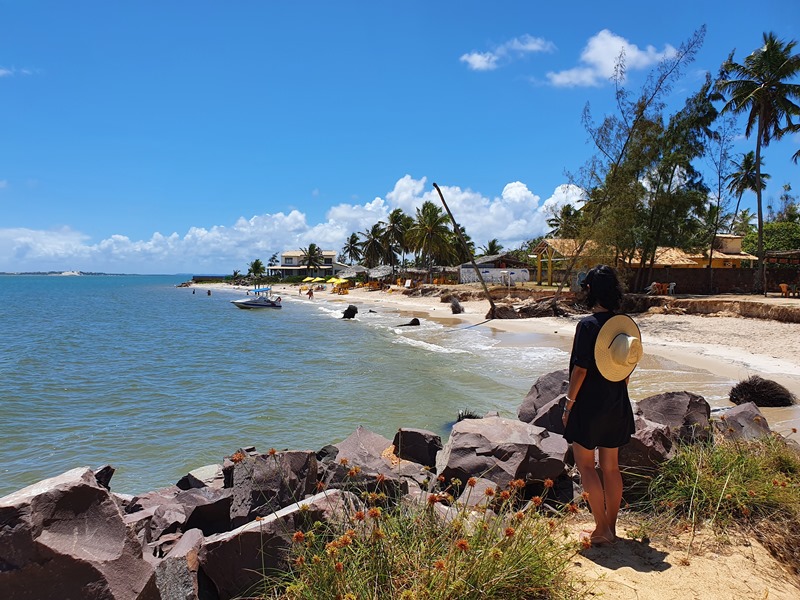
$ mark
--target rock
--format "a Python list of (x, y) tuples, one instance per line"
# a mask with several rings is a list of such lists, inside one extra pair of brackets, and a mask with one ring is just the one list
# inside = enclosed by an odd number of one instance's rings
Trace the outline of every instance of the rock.
[(409, 323), (408, 323), (397, 325), (397, 327), (415, 326), (419, 326), (421, 324), (420, 323), (419, 319), (415, 317), (411, 319)]
[(736, 384), (730, 391), (730, 400), (735, 404), (739, 405), (751, 402), (757, 406), (766, 407), (775, 407), (790, 406), (796, 403), (797, 399), (787, 388), (777, 382), (755, 375)]
[(648, 397), (638, 402), (635, 413), (644, 416), (647, 420), (667, 425), (675, 441), (679, 440), (684, 443), (707, 442), (712, 438), (710, 423), (710, 406), (703, 397), (683, 390), (682, 392), (668, 392)]
[(199, 552), (204, 540), (203, 532), (198, 529), (190, 529), (182, 535), (180, 539), (164, 558), (156, 567), (156, 583), (162, 599), (200, 600), (200, 594), (198, 578), (199, 560)]
[(436, 455), (442, 448), (442, 444), (441, 437), (432, 432), (423, 429), (401, 428), (395, 435), (393, 442), (396, 454), (399, 458), (410, 461), (430, 467), (435, 467)]
[(498, 485), (493, 481), (481, 477), (477, 477), (474, 487), (465, 486), (461, 494), (457, 500), (457, 504), (461, 506), (476, 507), (488, 507), (494, 501), (494, 497), (489, 497), (484, 493), (488, 488), (495, 489)]
[(353, 305), (348, 305), (348, 306), (343, 312), (343, 319), (350, 319), (354, 318), (358, 311), (357, 307)]
[(564, 459), (569, 447), (563, 437), (548, 432), (542, 428), (519, 421), (495, 417), (485, 419), (465, 420), (454, 425), (449, 440), (437, 457), (437, 472), (448, 482), (455, 477), (465, 483), (470, 476), (487, 478), (502, 488), (508, 485), (510, 481), (517, 479), (540, 481), (548, 478), (555, 479), (564, 472)]
[(451, 306), (451, 310), (452, 314), (463, 314), (464, 310), (457, 297), (451, 296), (449, 301)]
[(228, 532), (207, 537), (199, 552), (199, 579), (201, 598), (235, 598), (249, 591), (262, 580), (262, 572), (282, 572), (287, 570), (289, 553), (293, 533), (299, 529), (308, 530), (316, 520), (325, 523), (342, 520), (361, 507), (361, 502), (351, 493), (337, 490), (330, 490), (289, 506)]
[(196, 528), (201, 530), (205, 536), (230, 530), (230, 515), (233, 490), (227, 489), (215, 489), (206, 487), (182, 491), (168, 502), (156, 508), (150, 521), (150, 540), (155, 541), (165, 534), (180, 532)]
[(540, 408), (532, 422), (533, 425), (543, 428), (551, 432), (562, 436), (564, 432), (563, 418), (562, 420), (565, 394), (561, 394)]
[(103, 487), (110, 491), (110, 481), (112, 477), (115, 472), (115, 468), (110, 465), (104, 465), (94, 471), (96, 481)]
[(543, 407), (562, 395), (567, 393), (569, 385), (569, 372), (567, 368), (540, 376), (533, 385), (520, 406), (518, 410), (518, 416), (519, 420), (527, 423), (531, 423)]
[(90, 469), (83, 466), (34, 484), (0, 499), (0, 588), (4, 599), (36, 599), (83, 600), (91, 598), (121, 600), (156, 600), (160, 597), (156, 586), (154, 568), (143, 560), (141, 544), (125, 525), (121, 511), (107, 489), (101, 486)]
[(622, 475), (626, 501), (642, 497), (646, 494), (651, 479), (657, 472), (658, 467), (672, 456), (673, 440), (668, 426), (650, 421), (639, 415), (634, 417), (636, 430), (628, 443), (619, 448), (619, 462)]
[(217, 489), (222, 489), (224, 485), (223, 465), (219, 464), (213, 464), (197, 468), (191, 471), (177, 482), (176, 486), (183, 490), (206, 487)]
[(757, 440), (772, 433), (768, 422), (755, 403), (749, 402), (726, 410), (718, 420), (713, 421), (714, 430), (726, 438), (733, 440)]
[(315, 492), (315, 487), (317, 476), (317, 462), (314, 453), (307, 451), (289, 451), (272, 454), (248, 455), (235, 465), (233, 472), (233, 494), (230, 512), (232, 527), (238, 527), (258, 516), (265, 516), (274, 512)]
[(494, 314), (493, 316), (491, 307), (485, 318), (490, 319), (494, 318), (497, 319), (517, 319), (521, 317), (517, 312), (512, 305), (507, 305), (499, 304), (495, 306)]

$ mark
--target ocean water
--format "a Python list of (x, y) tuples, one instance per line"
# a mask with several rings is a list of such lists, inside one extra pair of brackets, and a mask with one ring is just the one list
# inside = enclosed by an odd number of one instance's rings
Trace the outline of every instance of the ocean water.
[[(303, 296), (284, 295), (282, 310), (243, 311), (229, 303), (242, 292), (195, 290), (175, 287), (187, 276), (0, 276), (2, 350), (0, 354), (0, 496), (77, 466), (113, 465), (117, 470), (111, 482), (113, 491), (136, 494), (173, 483), (193, 468), (220, 461), (240, 447), (314, 450), (342, 440), (361, 425), (391, 439), (399, 427), (426, 428), (446, 437), (460, 409), (515, 417), (519, 404), (538, 376), (568, 366), (568, 348), (535, 335), (496, 337), (489, 328), (424, 319), (420, 327), (396, 327), (410, 317), (389, 308), (361, 306), (356, 320), (341, 320), (344, 305), (318, 293), (312, 303)], [(671, 389), (687, 389), (704, 395), (712, 404), (723, 401), (732, 383), (713, 374), (644, 360), (631, 387), (634, 399)]]

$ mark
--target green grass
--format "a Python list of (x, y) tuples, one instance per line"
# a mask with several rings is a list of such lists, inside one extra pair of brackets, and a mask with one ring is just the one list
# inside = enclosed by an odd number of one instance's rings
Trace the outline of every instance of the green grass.
[(440, 507), (453, 502), (446, 490), (429, 495), (421, 503), (401, 503), (392, 509), (369, 508), (350, 514), (348, 522), (338, 525), (315, 524), (294, 537), (291, 573), (281, 581), (274, 581), (264, 598), (279, 598), (283, 600), (358, 599), (437, 600), (575, 598), (565, 571), (577, 549), (577, 543), (561, 535), (561, 518), (544, 515), (534, 510), (520, 511), (516, 487), (484, 499), (492, 509), (475, 511), (463, 506), (457, 507), (449, 519), (441, 518)]

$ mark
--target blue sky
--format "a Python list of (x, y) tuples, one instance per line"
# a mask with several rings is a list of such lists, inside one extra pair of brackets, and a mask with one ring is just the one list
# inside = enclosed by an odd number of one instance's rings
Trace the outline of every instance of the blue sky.
[[(141, 273), (229, 273), (260, 257), (314, 243), (337, 251), (352, 231), (363, 231), (398, 207), (411, 214), (426, 199), (438, 201), (432, 182), (439, 183), (456, 216), (479, 247), (495, 237), (509, 248), (545, 232), (549, 210), (574, 196), (564, 172), (576, 172), (593, 152), (580, 119), (587, 101), (598, 118), (614, 108), (608, 70), (624, 44), (629, 65), (628, 88), (637, 91), (653, 62), (706, 24), (706, 43), (668, 101), (677, 108), (735, 48), (738, 62), (760, 45), (764, 31), (800, 41), (800, 21), (796, 0), (643, 3), (639, 1), (549, 3), (529, 1), (281, 2), (140, 1), (134, 2), (0, 0), (0, 271), (71, 270)], [(777, 199), (785, 182), (800, 194), (800, 168), (789, 160), (800, 144), (796, 135), (765, 148), (766, 171), (773, 175), (765, 198)], [(754, 141), (741, 138), (735, 151), (754, 149)], [(753, 207), (755, 200), (745, 195), (744, 206)]]

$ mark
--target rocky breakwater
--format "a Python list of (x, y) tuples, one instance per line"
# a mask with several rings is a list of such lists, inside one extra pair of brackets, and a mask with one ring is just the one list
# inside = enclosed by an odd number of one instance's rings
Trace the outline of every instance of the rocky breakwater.
[[(560, 414), (568, 372), (559, 370), (538, 379), (520, 406), (517, 419), (489, 415), (456, 423), (446, 444), (434, 432), (418, 429), (400, 429), (392, 440), (360, 427), (344, 441), (314, 451), (258, 451), (253, 447), (239, 448), (219, 464), (198, 468), (170, 486), (133, 497), (110, 491), (111, 468), (78, 468), (30, 486), (0, 499), (0, 588), (4, 599), (222, 600), (239, 597), (258, 586), (264, 574), (279, 574), (288, 570), (293, 535), (318, 523), (347, 523), (368, 503), (389, 509), (399, 503), (425, 503), (435, 494), (433, 509), (444, 522), (453, 517), (459, 504), (478, 504), (491, 494), (468, 494), (465, 486), (470, 477), (479, 489), (522, 487), (522, 501), (545, 496), (545, 505), (531, 502), (522, 510), (545, 510), (580, 499), (580, 481), (562, 432)], [(740, 439), (756, 438), (770, 433), (767, 421), (753, 403), (729, 409), (724, 419), (713, 419), (706, 400), (689, 392), (670, 392), (644, 399), (635, 406), (637, 430), (633, 440), (620, 451), (628, 501), (645, 492), (643, 485), (672, 454), (675, 443), (707, 443), (715, 435)]]

